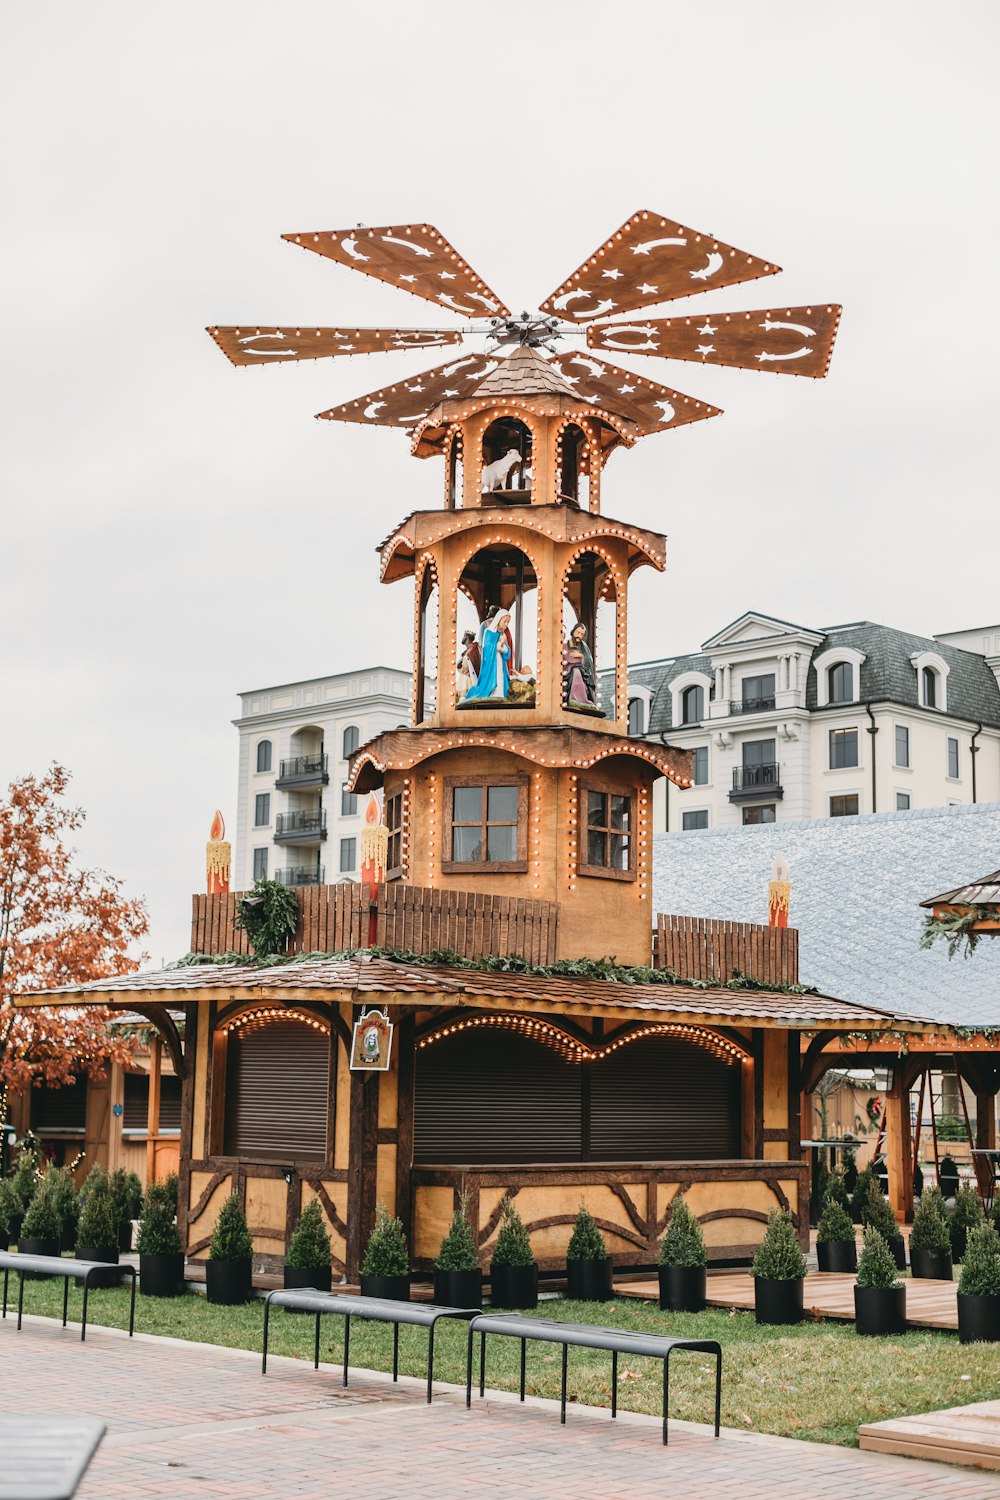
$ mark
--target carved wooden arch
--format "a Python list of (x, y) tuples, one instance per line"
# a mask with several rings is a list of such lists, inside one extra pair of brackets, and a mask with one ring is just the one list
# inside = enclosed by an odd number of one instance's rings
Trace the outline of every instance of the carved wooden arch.
[[(427, 603), (436, 589), (438, 597), (438, 645), (440, 657), (441, 615), (441, 600), (442, 594), (437, 564), (432, 552), (421, 551), (415, 560), (414, 575), (414, 622), (413, 647), (414, 651), (411, 693), (411, 714), (414, 724), (421, 722), (424, 715), (423, 693), (424, 689), (421, 671), (421, 658), (423, 646), (423, 595), (425, 574), (430, 570), (433, 580)], [(440, 675), (435, 667), (435, 677)]]
[[(450, 633), (449, 641), (453, 658), (458, 648), (458, 595), (462, 593), (472, 606), (476, 607), (473, 597), (463, 582), (463, 574), (468, 564), (479, 552), (488, 551), (498, 544), (517, 549), (530, 564), (535, 577), (535, 658), (537, 662), (542, 640), (542, 616), (543, 580), (538, 558), (532, 549), (525, 545), (522, 536), (510, 536), (510, 522), (503, 526), (491, 527), (488, 540), (482, 536), (470, 543), (468, 549), (460, 552), (456, 560), (457, 583), (453, 608), (448, 609), (447, 626)], [(537, 538), (537, 532), (528, 534)]]
[[(470, 1015), (470, 1007), (462, 1005), (441, 1009), (414, 1029), (414, 1041), (420, 1041), (444, 1025), (466, 1018)], [(591, 1033), (583, 1026), (571, 1018), (561, 1015), (558, 1027), (573, 1039), (588, 1047), (593, 1045), (594, 1039)], [(533, 1012), (518, 1012), (517, 1015), (549, 1024), (548, 1017), (541, 1013)], [(489, 1011), (490, 1015), (497, 1014)]]
[(321, 1002), (283, 1000), (271, 995), (255, 1000), (241, 1000), (232, 1002), (218, 1011), (214, 1019), (213, 1032), (228, 1028), (239, 1018), (257, 1011), (265, 1011), (268, 1019), (298, 1019), (300, 1014), (321, 1021), (330, 1035), (336, 1028), (328, 1007)]
[(568, 426), (575, 426), (583, 433), (586, 440), (589, 489), (587, 514), (600, 514), (600, 483), (604, 457), (591, 415), (566, 413), (558, 421), (553, 431), (553, 446), (557, 471), (561, 475), (561, 442)]
[(176, 1076), (181, 1079), (185, 1078), (187, 1070), (182, 1040), (176, 1023), (165, 1006), (154, 1003), (143, 1005), (133, 1005), (129, 1007), (150, 1022), (167, 1047)]
[[(722, 1035), (720, 1028), (692, 1025), (681, 1022), (654, 1022), (630, 1021), (621, 1025), (604, 1038), (603, 1046), (617, 1045), (629, 1045), (651, 1035), (671, 1035), (713, 1051), (713, 1044), (725, 1052), (734, 1049), (739, 1052), (739, 1058), (730, 1054), (732, 1062), (752, 1060), (752, 1053), (743, 1042)], [(604, 1048), (594, 1048), (596, 1053)]]

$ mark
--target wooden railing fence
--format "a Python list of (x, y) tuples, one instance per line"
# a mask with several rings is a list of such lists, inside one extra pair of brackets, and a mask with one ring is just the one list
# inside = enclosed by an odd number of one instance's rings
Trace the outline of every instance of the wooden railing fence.
[(767, 984), (794, 984), (799, 982), (798, 931), (792, 928), (775, 928), (759, 924), (659, 913), (654, 943), (654, 962), (657, 967), (668, 968), (686, 978), (728, 981), (737, 973)]

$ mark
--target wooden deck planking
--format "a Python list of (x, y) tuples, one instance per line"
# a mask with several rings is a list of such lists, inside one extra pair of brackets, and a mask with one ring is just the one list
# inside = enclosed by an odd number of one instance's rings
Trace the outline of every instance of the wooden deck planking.
[(986, 1401), (965, 1406), (867, 1424), (859, 1428), (859, 1445), (865, 1450), (929, 1459), (988, 1470), (1000, 1470), (1000, 1401)]
[[(905, 1278), (907, 1322), (915, 1326), (957, 1331), (957, 1282)], [(807, 1316), (850, 1321), (854, 1319), (854, 1274), (811, 1272), (806, 1275), (804, 1289), (804, 1308)], [(754, 1280), (748, 1273), (728, 1271), (709, 1274), (707, 1282), (707, 1301), (710, 1306), (750, 1310), (754, 1308)], [(615, 1282), (615, 1292), (619, 1295), (651, 1300), (658, 1299), (658, 1284), (656, 1280), (626, 1281)]]

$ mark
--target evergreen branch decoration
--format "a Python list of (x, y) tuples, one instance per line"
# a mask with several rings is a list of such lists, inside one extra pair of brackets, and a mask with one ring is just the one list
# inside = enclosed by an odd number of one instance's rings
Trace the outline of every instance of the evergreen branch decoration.
[(268, 957), (282, 954), (290, 938), (294, 935), (298, 921), (298, 903), (292, 889), (275, 880), (261, 878), (256, 881), (251, 893), (241, 900), (236, 919), (237, 926), (246, 932), (255, 957)]
[(945, 940), (949, 961), (964, 947), (963, 957), (969, 958), (983, 935), (975, 929), (980, 922), (997, 919), (997, 908), (971, 905), (938, 917), (931, 912), (925, 919), (919, 945), (920, 950), (930, 949), (937, 940)]

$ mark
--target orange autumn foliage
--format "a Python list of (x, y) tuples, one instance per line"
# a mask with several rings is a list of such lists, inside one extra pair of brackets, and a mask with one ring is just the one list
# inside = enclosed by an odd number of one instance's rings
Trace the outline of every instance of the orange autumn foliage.
[(78, 868), (74, 850), (63, 841), (84, 822), (85, 812), (64, 802), (70, 773), (55, 763), (42, 777), (26, 776), (13, 782), (0, 806), (0, 1092), (25, 1090), (35, 1081), (58, 1086), (72, 1081), (81, 1072), (98, 1077), (110, 1061), (126, 1061), (134, 1049), (134, 1040), (106, 1029), (110, 1012), (102, 1008), (16, 1010), (13, 995), (132, 972), (141, 961), (129, 951), (149, 930), (145, 901), (123, 897), (120, 882), (106, 873)]

